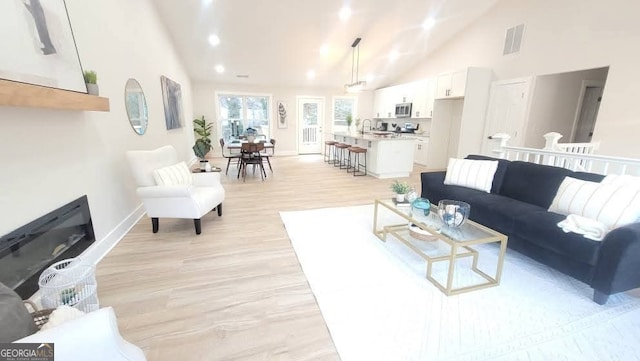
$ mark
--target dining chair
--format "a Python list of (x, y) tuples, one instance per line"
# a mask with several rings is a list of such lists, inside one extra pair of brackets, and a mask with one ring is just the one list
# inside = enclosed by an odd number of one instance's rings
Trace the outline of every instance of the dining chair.
[(238, 170), (238, 177), (239, 179), (241, 172), (243, 177), (243, 181), (246, 181), (246, 169), (247, 165), (253, 165), (253, 171), (255, 175), (255, 167), (258, 166), (261, 172), (260, 174), (263, 181), (266, 176), (266, 172), (263, 165), (262, 152), (264, 149), (264, 143), (242, 143), (241, 148), (240, 166)]
[[(273, 173), (272, 167), (270, 161), (270, 156), (273, 156), (275, 153), (275, 148), (276, 140), (272, 138), (270, 141), (271, 145), (272, 143), (272, 147), (268, 148), (265, 147), (261, 154), (262, 159), (267, 162), (271, 173)], [(269, 152), (269, 149), (271, 149), (271, 152)]]
[(223, 157), (228, 159), (227, 165), (225, 173), (227, 176), (228, 172), (229, 166), (232, 159), (237, 159), (236, 166), (239, 166), (240, 162), (241, 155), (240, 153), (236, 154), (231, 153), (227, 148), (227, 154), (225, 154), (225, 142), (223, 138), (220, 138), (220, 142), (222, 154)]

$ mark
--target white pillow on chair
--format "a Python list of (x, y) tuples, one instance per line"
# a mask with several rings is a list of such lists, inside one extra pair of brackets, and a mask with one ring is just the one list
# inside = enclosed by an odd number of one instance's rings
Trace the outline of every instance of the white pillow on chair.
[(153, 171), (153, 177), (157, 185), (171, 186), (170, 185), (193, 185), (193, 180), (191, 172), (184, 161), (183, 161), (173, 165), (157, 169)]
[(490, 193), (492, 186), (494, 176), (498, 166), (498, 161), (461, 159), (450, 158), (448, 164), (444, 184), (447, 185), (456, 185), (479, 190)]

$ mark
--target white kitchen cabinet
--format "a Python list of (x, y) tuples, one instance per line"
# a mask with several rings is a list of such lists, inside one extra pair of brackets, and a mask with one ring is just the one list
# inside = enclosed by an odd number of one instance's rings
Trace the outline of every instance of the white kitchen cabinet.
[[(367, 161), (367, 173), (372, 176), (378, 178), (391, 178), (408, 177), (413, 170), (414, 158), (414, 140), (409, 138), (402, 137), (392, 138), (380, 138), (366, 134), (362, 135), (355, 135), (344, 133), (333, 133), (333, 139), (337, 141), (359, 146), (367, 149), (366, 157)], [(365, 162), (364, 161), (361, 155), (361, 162)]]
[(398, 89), (394, 87), (389, 87), (385, 88), (381, 88), (374, 91), (374, 118), (393, 118), (395, 115), (395, 105), (400, 102), (398, 98), (399, 98)]
[(428, 165), (428, 148), (429, 138), (419, 137), (415, 139), (414, 162), (415, 163), (426, 166)]
[(436, 99), (440, 99), (464, 97), (466, 89), (467, 81), (467, 69), (464, 70), (442, 74), (437, 77), (436, 95)]
[(412, 109), (411, 118), (431, 118), (433, 111), (433, 103), (435, 87), (435, 81), (427, 79), (374, 90), (374, 118), (395, 118), (395, 106), (400, 103), (412, 103)]
[(412, 114), (411, 118), (431, 118), (433, 114), (433, 104), (434, 82), (429, 79), (423, 80), (411, 83), (409, 87), (412, 92), (412, 96), (411, 100), (412, 104)]
[(435, 85), (436, 87), (435, 80), (428, 80), (426, 98), (426, 103), (424, 109), (424, 118), (432, 118), (433, 116), (434, 105), (435, 95)]
[(368, 153), (368, 158), (371, 162), (370, 171), (373, 176), (379, 178), (389, 178), (408, 177), (413, 170), (414, 148), (412, 141), (405, 139), (397, 138), (392, 139), (369, 142)]
[[(469, 68), (457, 73), (465, 75), (464, 96), (457, 96), (458, 93), (448, 93), (453, 95), (442, 97), (436, 96), (434, 107), (433, 117), (431, 121), (428, 160), (427, 164), (431, 170), (445, 168), (450, 157), (463, 158), (470, 154), (480, 154), (482, 150), (482, 145), (485, 121), (485, 116), (489, 99), (489, 93), (492, 77), (492, 70), (484, 68)], [(437, 92), (442, 92), (439, 76)], [(450, 80), (453, 81), (453, 73), (450, 73)], [(458, 85), (458, 90), (463, 86)]]
[(384, 117), (380, 115), (383, 114), (383, 110), (382, 102), (383, 92), (384, 88), (380, 89), (378, 89), (374, 91), (374, 101), (373, 117), (376, 118), (382, 118)]

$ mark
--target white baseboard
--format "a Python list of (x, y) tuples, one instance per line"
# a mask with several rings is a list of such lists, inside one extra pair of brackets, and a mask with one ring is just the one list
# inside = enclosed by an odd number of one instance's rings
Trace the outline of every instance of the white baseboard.
[(101, 240), (97, 240), (80, 255), (83, 260), (95, 265), (108, 254), (108, 253), (131, 229), (140, 219), (145, 213), (143, 206), (141, 204), (135, 209), (102, 239)]

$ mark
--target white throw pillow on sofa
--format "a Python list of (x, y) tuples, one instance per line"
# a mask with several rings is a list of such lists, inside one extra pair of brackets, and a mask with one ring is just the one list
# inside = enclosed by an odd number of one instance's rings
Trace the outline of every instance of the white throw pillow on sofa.
[(602, 184), (623, 185), (635, 185), (640, 187), (640, 177), (636, 176), (628, 175), (619, 175), (611, 174), (606, 176), (601, 182)]
[(492, 186), (494, 176), (498, 166), (498, 161), (461, 159), (450, 158), (448, 164), (444, 184), (447, 185), (456, 185), (479, 190), (490, 193)]
[(191, 172), (184, 161), (182, 161), (174, 165), (161, 168), (157, 169), (153, 171), (153, 176), (155, 181), (157, 185), (163, 185), (167, 186), (172, 185), (191, 185), (193, 181)]
[(599, 221), (612, 229), (635, 222), (640, 215), (640, 186), (633, 184), (611, 184), (586, 181), (569, 177), (565, 177), (558, 190), (550, 207), (549, 211), (566, 215), (575, 214)]

